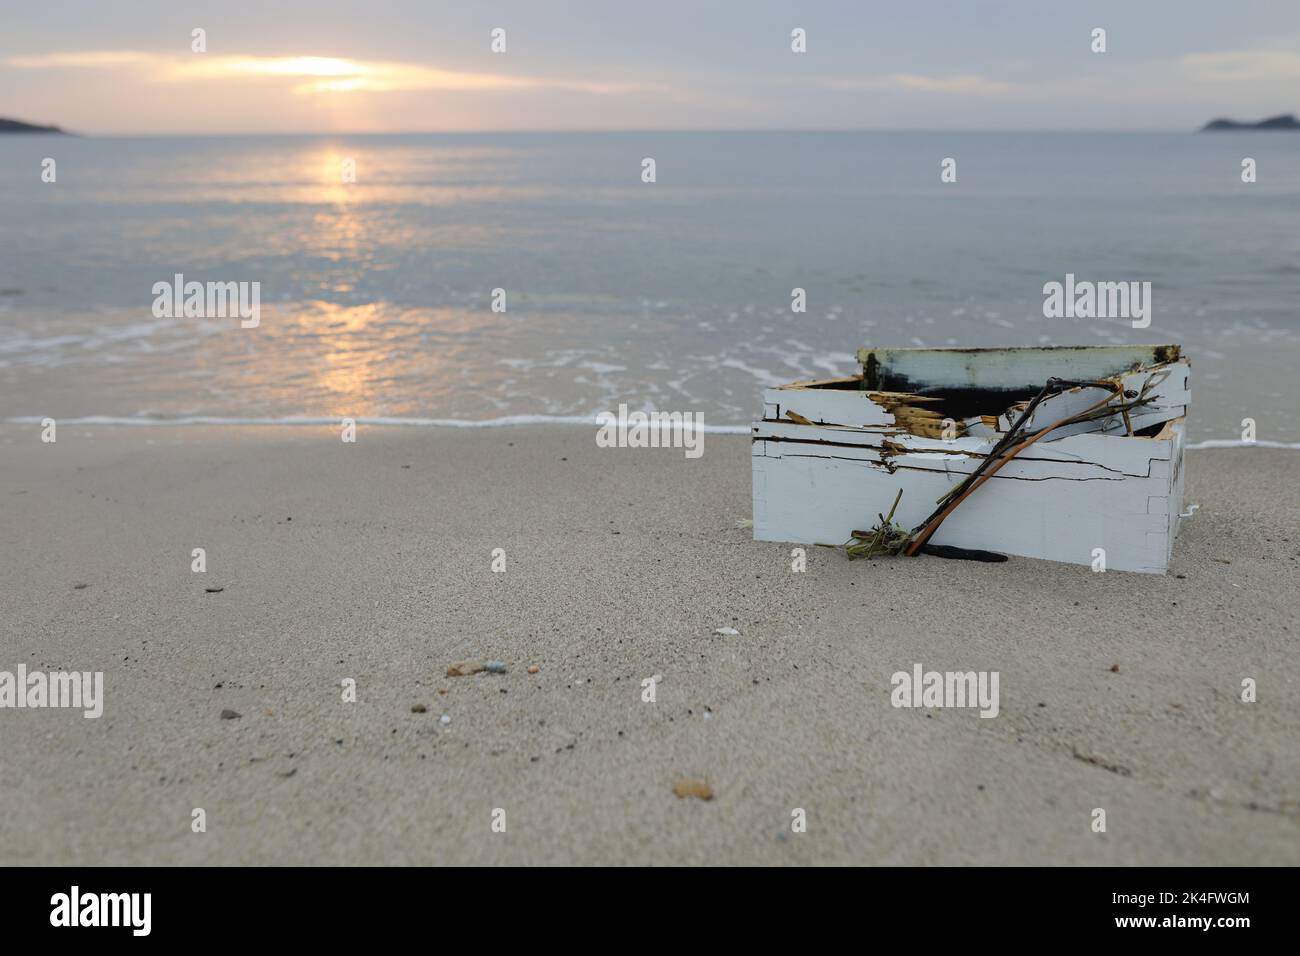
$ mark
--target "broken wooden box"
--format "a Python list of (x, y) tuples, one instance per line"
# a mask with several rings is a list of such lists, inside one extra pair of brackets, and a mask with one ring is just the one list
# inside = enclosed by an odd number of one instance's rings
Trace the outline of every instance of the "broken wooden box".
[[(893, 521), (905, 529), (918, 529), (934, 518), (937, 504), (976, 474), (975, 486), (931, 531), (930, 543), (1131, 571), (1166, 573), (1182, 509), (1184, 420), (1189, 400), (1189, 365), (1177, 345), (1152, 346), (943, 349), (861, 349), (862, 374), (846, 378), (803, 382), (765, 390), (763, 419), (752, 426), (753, 527), (755, 540), (842, 545), (854, 530), (875, 526), (902, 492)], [(1005, 449), (1024, 441), (1008, 461)]]

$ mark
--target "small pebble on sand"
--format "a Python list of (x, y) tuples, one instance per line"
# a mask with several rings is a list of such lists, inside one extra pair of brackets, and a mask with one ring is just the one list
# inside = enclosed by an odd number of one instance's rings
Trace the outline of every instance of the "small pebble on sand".
[(540, 669), (538, 665), (529, 665), (527, 669), (527, 673), (532, 674), (537, 674)]
[(242, 717), (240, 713), (231, 709), (223, 709), (220, 713), (220, 718), (224, 720), (235, 719)]
[(448, 665), (446, 675), (450, 677), (467, 676), (478, 673), (484, 670), (484, 666), (481, 662), (473, 661), (464, 661)]
[(501, 661), (492, 660), (485, 663), (484, 667), (489, 673), (498, 674), (503, 674), (507, 672), (507, 665)]
[(679, 799), (692, 798), (710, 802), (714, 796), (714, 791), (708, 784), (701, 781), (691, 780), (682, 780), (674, 784), (673, 792)]
[(428, 708), (423, 704), (416, 704), (411, 707), (411, 712), (419, 714), (426, 713)]
[(443, 714), (439, 719), (441, 725), (450, 725), (451, 719), (448, 714)]
[(737, 629), (728, 626), (715, 629), (715, 634), (726, 636), (737, 636), (741, 633)]

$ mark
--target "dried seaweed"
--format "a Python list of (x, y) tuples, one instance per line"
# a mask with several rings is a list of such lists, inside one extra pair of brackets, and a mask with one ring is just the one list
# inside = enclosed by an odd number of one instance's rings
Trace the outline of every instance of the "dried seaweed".
[(893, 517), (903, 493), (901, 487), (887, 516), (878, 514), (879, 522), (871, 531), (851, 531), (851, 541), (844, 546), (849, 559), (862, 558), (870, 559), (879, 555), (899, 555), (910, 541), (912, 533), (893, 522)]

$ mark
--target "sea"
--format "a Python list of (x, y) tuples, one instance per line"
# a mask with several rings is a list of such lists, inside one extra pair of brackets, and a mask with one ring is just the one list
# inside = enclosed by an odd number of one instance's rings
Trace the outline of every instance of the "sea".
[[(1251, 422), (1259, 444), (1300, 442), (1300, 136), (1293, 133), (798, 132), (792, 131), (97, 137), (18, 135), (0, 136), (0, 420), (147, 423), (318, 423), (352, 419), (418, 427), (585, 422), (616, 408), (694, 412), (710, 427), (744, 433), (770, 385), (852, 374), (858, 347), (1178, 343), (1192, 361), (1189, 435), (1195, 443), (1234, 444)], [(1129, 318), (1047, 317), (1044, 285), (1074, 281), (1150, 283), (1150, 326), (1136, 329)], [(231, 316), (159, 315), (156, 287), (185, 281), (249, 283), (261, 311), (255, 328)]]

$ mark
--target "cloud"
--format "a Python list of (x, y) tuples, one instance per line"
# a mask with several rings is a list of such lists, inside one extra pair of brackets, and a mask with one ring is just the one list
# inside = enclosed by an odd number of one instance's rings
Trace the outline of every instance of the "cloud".
[(825, 89), (840, 91), (891, 90), (953, 94), (996, 95), (1011, 93), (1021, 89), (1015, 84), (993, 80), (972, 74), (937, 76), (908, 73), (893, 73), (879, 76), (848, 78), (828, 78), (817, 81), (817, 85)]
[(1272, 80), (1291, 80), (1300, 79), (1300, 53), (1277, 50), (1249, 50), (1189, 54), (1182, 57), (1179, 64), (1198, 78), (1208, 82), (1252, 82)]
[(283, 78), (299, 81), (291, 87), (293, 93), (364, 92), (376, 93), (417, 90), (482, 91), (545, 89), (597, 94), (643, 92), (660, 88), (641, 84), (595, 83), (553, 78), (447, 70), (398, 61), (373, 61), (321, 56), (222, 56), (206, 54), (167, 55), (137, 51), (79, 51), (11, 57), (5, 63), (17, 69), (101, 69), (127, 71), (149, 82)]

